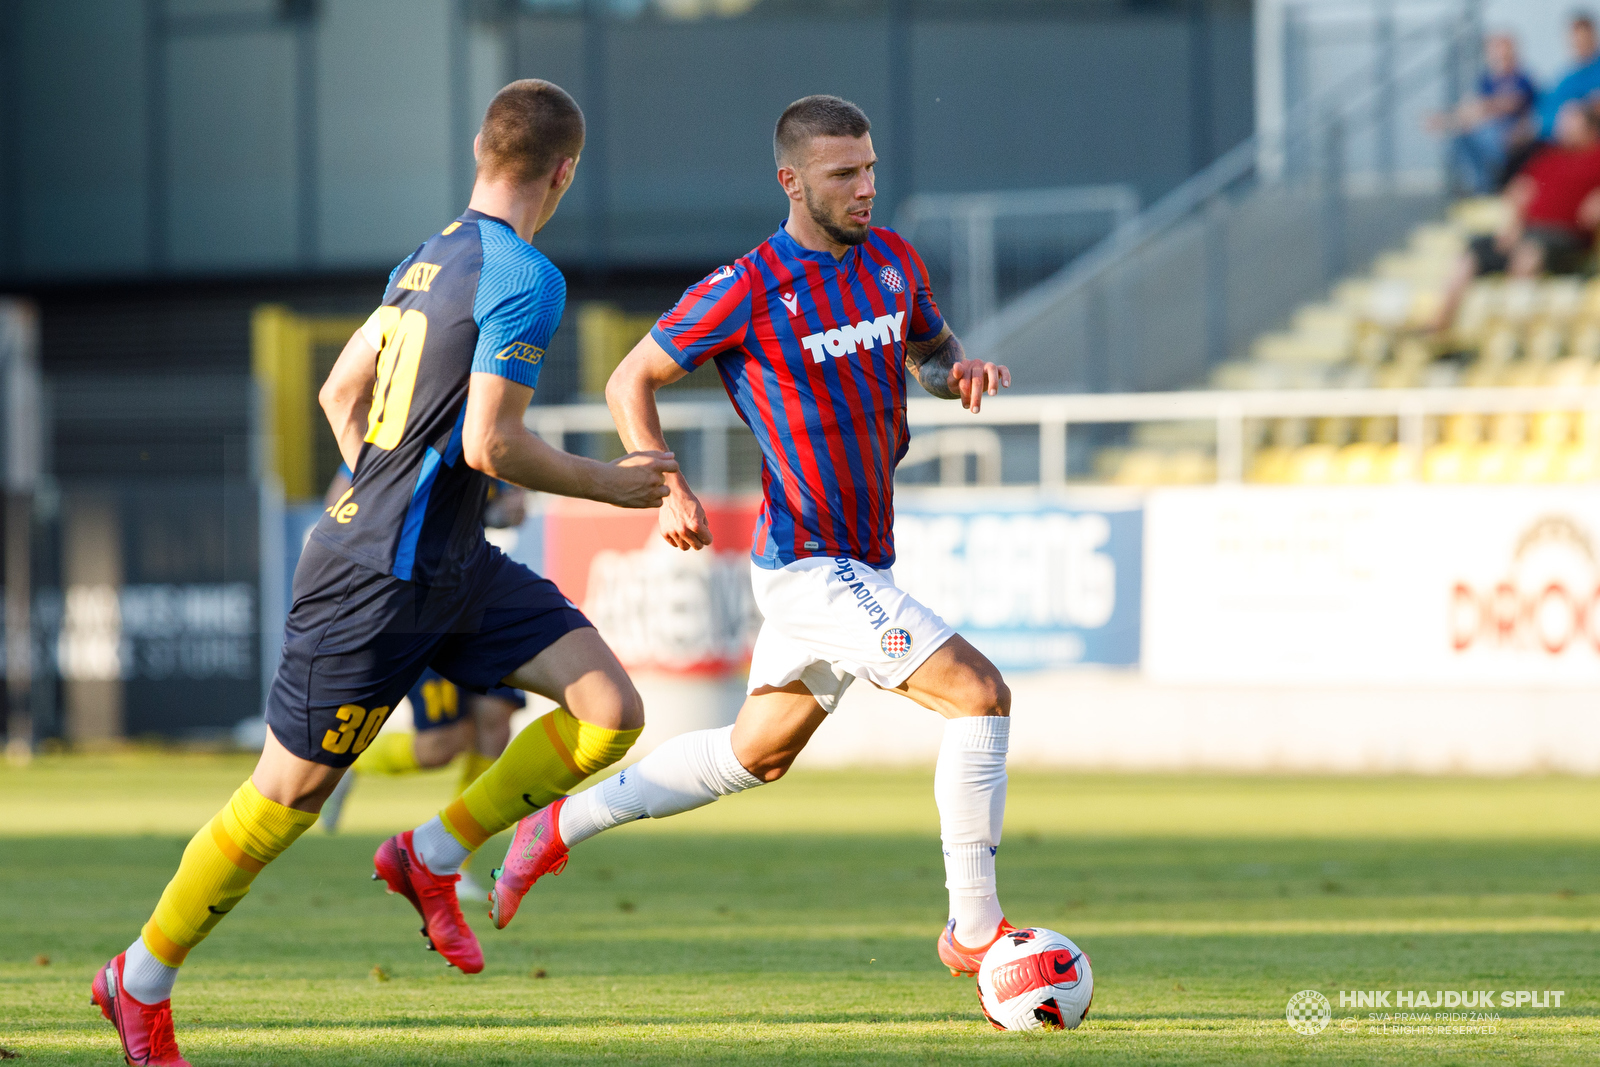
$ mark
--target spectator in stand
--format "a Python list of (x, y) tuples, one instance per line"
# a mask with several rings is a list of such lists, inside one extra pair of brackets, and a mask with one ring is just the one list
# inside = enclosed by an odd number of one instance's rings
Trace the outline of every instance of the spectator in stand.
[(1512, 210), (1511, 220), (1499, 233), (1474, 239), (1448, 285), (1438, 325), (1448, 327), (1469, 284), (1478, 275), (1504, 273), (1517, 277), (1536, 277), (1545, 273), (1576, 273), (1592, 264), (1595, 231), (1600, 222), (1600, 131), (1595, 114), (1579, 102), (1568, 102), (1557, 112), (1555, 143), (1541, 146), (1506, 187), (1504, 195)]
[(1572, 16), (1569, 26), (1569, 42), (1573, 58), (1573, 66), (1552, 89), (1538, 100), (1539, 134), (1542, 139), (1550, 140), (1555, 134), (1558, 113), (1568, 102), (1583, 102), (1600, 89), (1600, 40), (1597, 36), (1595, 21), (1591, 15), (1581, 12)]
[(1519, 65), (1516, 40), (1508, 33), (1493, 33), (1485, 39), (1485, 71), (1479, 76), (1474, 95), (1462, 101), (1452, 112), (1434, 117), (1429, 124), (1438, 131), (1453, 133), (1452, 152), (1465, 191), (1477, 194), (1497, 192), (1511, 150), (1534, 139), (1536, 131), (1532, 116), (1538, 89)]

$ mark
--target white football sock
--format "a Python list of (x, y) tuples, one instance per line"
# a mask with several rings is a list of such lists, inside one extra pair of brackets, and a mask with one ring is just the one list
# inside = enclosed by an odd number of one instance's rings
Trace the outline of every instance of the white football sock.
[(558, 831), (563, 841), (569, 848), (586, 839), (622, 823), (646, 817), (645, 805), (637, 787), (637, 776), (631, 767), (596, 786), (570, 796), (560, 809)]
[(563, 807), (559, 827), (563, 840), (569, 847), (605, 829), (641, 817), (662, 818), (703, 806), (718, 798), (765, 784), (742, 766), (733, 752), (730, 727), (690, 732), (671, 739), (614, 778), (573, 796)]
[(122, 981), (124, 990), (138, 1002), (148, 1005), (157, 1004), (170, 998), (173, 987), (179, 972), (179, 968), (169, 966), (152, 955), (145, 946), (141, 935), (126, 949)]
[(430, 872), (438, 876), (448, 876), (457, 874), (461, 866), (472, 853), (447, 830), (439, 817), (435, 817), (413, 831), (413, 845), (417, 855)]
[(948, 719), (937, 762), (933, 791), (940, 814), (951, 917), (956, 920), (955, 940), (964, 946), (980, 946), (992, 940), (1003, 913), (997, 899), (995, 855), (1001, 837), (1007, 781), (1005, 765), (1010, 721), (1008, 716), (977, 716)]

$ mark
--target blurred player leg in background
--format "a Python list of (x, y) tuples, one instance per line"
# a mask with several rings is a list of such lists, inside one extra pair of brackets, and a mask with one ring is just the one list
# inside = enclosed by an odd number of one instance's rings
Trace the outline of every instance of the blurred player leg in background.
[(460, 753), (473, 747), (471, 719), (462, 715), (460, 692), (457, 686), (428, 669), (408, 693), (406, 702), (411, 712), (413, 731), (381, 732), (354, 763), (322, 808), (319, 822), (326, 833), (335, 833), (342, 818), (343, 808), (359, 775), (402, 775), (444, 766)]
[[(381, 733), (360, 756), (321, 809), (320, 823), (327, 833), (336, 833), (344, 807), (359, 775), (404, 775), (442, 767), (457, 759), (460, 766), (451, 798), (459, 797), (501, 755), (510, 739), (510, 717), (525, 706), (526, 698), (520, 690), (501, 686), (484, 695), (468, 693), (429, 669), (408, 695), (414, 730)], [(471, 878), (464, 863), (456, 893), (464, 899), (484, 900), (487, 891)]]
[(643, 708), (636, 690), (611, 651), (591, 626), (572, 630), (505, 679), (519, 688), (542, 695), (560, 704), (509, 741), (503, 753), (452, 803), (428, 822), (387, 842), (375, 859), (380, 875), (395, 885), (387, 869), (412, 852), (433, 876), (454, 877), (471, 855), (491, 837), (566, 794), (568, 790), (622, 758), (642, 730)]

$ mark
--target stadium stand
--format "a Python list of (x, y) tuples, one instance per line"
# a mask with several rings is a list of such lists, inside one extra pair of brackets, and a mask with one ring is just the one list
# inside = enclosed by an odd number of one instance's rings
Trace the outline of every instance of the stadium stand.
[[(1449, 327), (1432, 330), (1448, 277), (1472, 236), (1494, 232), (1505, 219), (1506, 206), (1497, 198), (1472, 198), (1453, 205), (1445, 222), (1417, 225), (1403, 245), (1379, 255), (1369, 270), (1337, 282), (1326, 300), (1307, 303), (1293, 313), (1287, 330), (1262, 333), (1250, 347), (1247, 359), (1221, 364), (1210, 375), (1210, 386), (1224, 389), (1388, 388), (1600, 385), (1600, 280), (1571, 275), (1532, 279), (1483, 278), (1474, 283)], [(1246, 476), (1251, 482), (1299, 484), (1376, 484), (1419, 479), (1432, 482), (1555, 482), (1592, 480), (1600, 470), (1600, 419), (1576, 410), (1531, 413), (1457, 414), (1434, 419), (1421, 460), (1399, 444), (1393, 417), (1283, 418), (1258, 424)], [(1116, 485), (1205, 483), (1215, 479), (1208, 424), (1167, 423), (1136, 426), (1133, 447), (1102, 450), (1095, 463), (1098, 476)]]

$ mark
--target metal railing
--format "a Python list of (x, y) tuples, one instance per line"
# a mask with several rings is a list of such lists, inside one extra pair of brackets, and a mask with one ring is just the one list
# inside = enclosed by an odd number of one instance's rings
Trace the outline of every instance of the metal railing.
[[(1001, 258), (1020, 259), (1026, 254), (1054, 263), (1045, 273), (1053, 273), (1078, 253), (1068, 229), (1084, 216), (1106, 216), (1107, 225), (1098, 233), (1112, 232), (1130, 222), (1139, 212), (1140, 198), (1132, 185), (1112, 184), (958, 194), (918, 194), (908, 199), (895, 214), (895, 227), (935, 266), (941, 253), (948, 259), (948, 286), (939, 290), (947, 294), (947, 316), (962, 329), (975, 328), (994, 316), (1001, 303)], [(997, 223), (1030, 220), (1027, 228), (999, 234)], [(1044, 224), (1047, 219), (1058, 223), (1054, 231)]]
[[(1445, 144), (1422, 133), (1422, 111), (1453, 103), (1477, 48), (1476, 23), (1463, 9), (1421, 21), (1344, 79), (1288, 108), (1282, 127), (1247, 139), (1108, 236), (1102, 243), (962, 337), (969, 352), (1012, 365), (1019, 389), (1106, 392), (1183, 388), (1202, 383), (1216, 365), (1242, 354), (1256, 336), (1285, 322), (1295, 307), (1321, 294), (1350, 269), (1392, 246), (1412, 225), (1439, 215), (1445, 203)], [(1400, 166), (1387, 145), (1415, 117), (1415, 157), (1426, 165)]]
[[(1216, 477), (1219, 483), (1243, 482), (1248, 454), (1247, 420), (1317, 417), (1381, 416), (1397, 418), (1397, 442), (1419, 456), (1426, 445), (1426, 419), (1434, 416), (1565, 411), (1600, 416), (1600, 387), (1518, 387), (1510, 388), (1472, 388), (1201, 391), (991, 397), (975, 416), (949, 401), (918, 398), (906, 403), (913, 444), (902, 466), (937, 460), (941, 462), (941, 485), (964, 484), (965, 456), (977, 456), (978, 484), (999, 484), (998, 428), (1036, 427), (1038, 456), (1036, 485), (1049, 490), (1068, 485), (1068, 443), (1071, 426), (1210, 421), (1215, 427)], [(700, 434), (698, 486), (712, 494), (728, 492), (731, 435), (749, 432), (728, 402), (663, 402), (659, 406), (663, 431)], [(556, 448), (567, 448), (569, 434), (615, 434), (613, 417), (602, 403), (529, 408), (525, 424)], [(958, 469), (950, 461), (957, 456), (963, 461)]]

